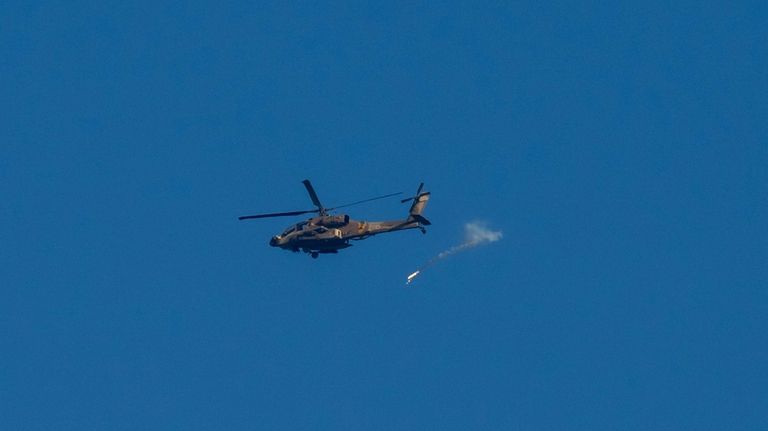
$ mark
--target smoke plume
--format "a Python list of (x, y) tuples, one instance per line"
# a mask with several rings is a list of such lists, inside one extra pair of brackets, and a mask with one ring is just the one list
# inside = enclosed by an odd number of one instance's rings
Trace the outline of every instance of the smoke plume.
[(413, 273), (408, 276), (406, 284), (410, 284), (416, 276), (420, 275), (423, 271), (432, 266), (441, 260), (447, 257), (465, 250), (484, 244), (498, 241), (503, 237), (502, 232), (490, 230), (484, 223), (478, 222), (472, 222), (465, 224), (464, 229), (465, 238), (463, 242), (441, 252), (429, 260)]

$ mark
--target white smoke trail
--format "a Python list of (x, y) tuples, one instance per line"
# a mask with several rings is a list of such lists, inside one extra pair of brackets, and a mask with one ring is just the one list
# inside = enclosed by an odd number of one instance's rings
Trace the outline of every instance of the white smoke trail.
[(423, 271), (437, 263), (439, 261), (449, 256), (468, 249), (487, 243), (495, 242), (501, 239), (503, 235), (501, 231), (494, 231), (489, 229), (484, 223), (478, 222), (471, 222), (464, 225), (465, 233), (465, 240), (460, 244), (454, 246), (440, 253), (429, 260), (413, 273), (408, 276), (406, 284), (410, 284), (416, 276), (420, 275)]

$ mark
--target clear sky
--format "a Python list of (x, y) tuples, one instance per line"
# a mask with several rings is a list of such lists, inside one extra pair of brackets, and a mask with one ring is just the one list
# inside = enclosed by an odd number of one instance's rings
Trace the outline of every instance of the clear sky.
[[(272, 429), (475, 430), (751, 430), (768, 428), (768, 35), (766, 2), (532, 2), (400, 4), (373, 6), (340, 3), (180, 2), (10, 2), (0, 5), (0, 424), (7, 430)], [(267, 240), (297, 218), (237, 222), (240, 214), (308, 209), (312, 206), (300, 182), (308, 177), (327, 206), (398, 191), (412, 193), (422, 180), (433, 196), (424, 214), (434, 223), (426, 236), (412, 230), (373, 238), (335, 255), (316, 259), (268, 247)], [(449, 257), (404, 289), (404, 277), (435, 254), (461, 241), (463, 224), (476, 219), (504, 232), (503, 240)], [(408, 207), (392, 198), (349, 209), (354, 218), (370, 220), (404, 217)]]

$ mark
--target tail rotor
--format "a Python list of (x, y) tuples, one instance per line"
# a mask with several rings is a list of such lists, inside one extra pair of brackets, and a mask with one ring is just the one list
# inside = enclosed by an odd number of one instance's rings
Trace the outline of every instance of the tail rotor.
[[(430, 197), (430, 192), (422, 192), (424, 184), (422, 181), (419, 186), (415, 195), (411, 197), (401, 200), (402, 203), (413, 201), (413, 202), (409, 210), (409, 220), (416, 221), (422, 226), (427, 226), (432, 225), (430, 221), (421, 215)], [(422, 232), (426, 231), (422, 227)]]

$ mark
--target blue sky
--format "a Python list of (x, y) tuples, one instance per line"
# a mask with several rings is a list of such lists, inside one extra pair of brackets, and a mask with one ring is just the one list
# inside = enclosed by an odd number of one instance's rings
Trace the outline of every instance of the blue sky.
[[(768, 65), (765, 3), (473, 3), (397, 4), (369, 6), (334, 3), (157, 3), (9, 2), (0, 7), (0, 286), (0, 421), (5, 429), (374, 429), (667, 430), (690, 429), (763, 429), (768, 427), (768, 293), (768, 129)], [(412, 192), (422, 180), (433, 194), (425, 214), (433, 223), (429, 233), (401, 232), (361, 242), (337, 255), (313, 259), (267, 247), (267, 240), (294, 219), (237, 222), (238, 214), (311, 208), (300, 181), (309, 177), (328, 206), (398, 191)], [(429, 270), (408, 290), (403, 278), (435, 254), (461, 241), (463, 224), (478, 219), (504, 232), (504, 240), (455, 255)], [(392, 198), (349, 209), (354, 218), (370, 220), (402, 217), (408, 208)]]

